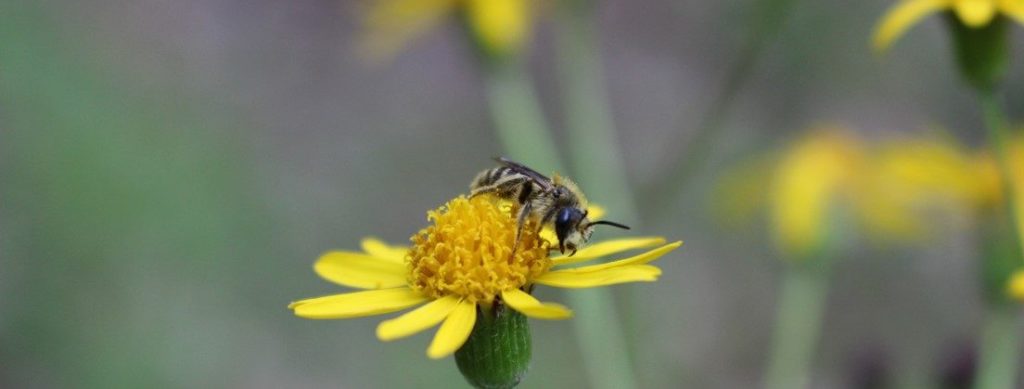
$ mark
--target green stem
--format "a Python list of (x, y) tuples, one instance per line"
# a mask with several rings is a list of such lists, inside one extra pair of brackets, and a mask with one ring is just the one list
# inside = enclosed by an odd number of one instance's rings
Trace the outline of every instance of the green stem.
[[(509, 64), (488, 68), (487, 83), (489, 100), (496, 124), (496, 130), (508, 155), (539, 168), (563, 171), (551, 137), (535, 98), (533, 90), (523, 69)], [(629, 359), (624, 353), (626, 343), (623, 339), (611, 293), (606, 289), (578, 290), (568, 294), (569, 303), (573, 307), (576, 318), (572, 321), (591, 386), (597, 388), (627, 388), (635, 387)]]
[[(581, 1), (575, 3), (567, 2), (561, 12), (555, 41), (558, 54), (556, 61), (563, 84), (563, 100), (574, 178), (594, 201), (605, 206), (609, 211), (609, 219), (620, 221), (635, 227), (639, 221), (620, 151), (606, 87), (596, 30), (592, 16), (594, 3)], [(606, 289), (593, 289), (572, 292), (568, 298), (578, 317), (573, 321), (589, 379), (588, 388), (632, 388), (636, 386), (630, 348), (611, 291)]]
[[(983, 331), (980, 355), (980, 367), (974, 387), (979, 389), (1002, 388), (1011, 388), (1015, 384), (1017, 366), (1020, 364), (1019, 312), (1013, 304), (991, 304)], [(1013, 239), (1018, 250), (1015, 257), (1024, 257), (1024, 241), (1020, 234), (1019, 216), (1015, 194), (1016, 187), (1010, 164), (1010, 135), (1006, 120), (994, 93), (981, 91), (979, 97), (990, 143), (995, 150), (1002, 186), (1005, 208), (1009, 210), (1010, 226), (1011, 231), (1009, 239)], [(998, 285), (1002, 290), (1006, 285)]]
[(1020, 362), (1020, 343), (1019, 328), (1020, 316), (1019, 309), (1011, 304), (991, 307), (985, 322), (982, 335), (982, 342), (980, 351), (978, 376), (974, 385), (974, 389), (1006, 389), (1015, 387), (1017, 369)]
[(492, 64), (486, 68), (485, 77), (486, 91), (497, 134), (508, 157), (530, 165), (544, 173), (552, 171), (564, 171), (541, 109), (537, 101), (536, 94), (524, 67), (520, 62), (509, 61), (498, 64)]
[(778, 303), (772, 350), (767, 371), (765, 389), (778, 389), (804, 388), (809, 386), (810, 370), (813, 355), (821, 329), (827, 292), (826, 272), (824, 269), (793, 265), (788, 267), (783, 281)]
[(1005, 129), (1003, 115), (997, 101), (994, 93), (979, 92), (979, 98), (983, 113), (983, 117), (990, 139), (998, 147), (998, 151), (1001, 157), (1005, 157), (1006, 153), (1006, 143), (1008, 139), (1008, 135)]
[(979, 92), (979, 99), (990, 143), (995, 150), (999, 173), (1002, 183), (1002, 192), (1006, 208), (1011, 211), (1008, 214), (1012, 222), (1013, 238), (1020, 249), (1020, 253), (1024, 258), (1024, 239), (1021, 238), (1019, 229), (1020, 223), (1018, 209), (1020, 205), (1016, 203), (1015, 192), (1017, 187), (1011, 169), (1009, 144), (1011, 136), (1007, 122), (997, 100), (995, 93), (991, 92)]
[(555, 41), (558, 53), (556, 61), (563, 84), (563, 102), (565, 110), (569, 150), (575, 179), (595, 201), (608, 209), (610, 218), (618, 218), (631, 225), (636, 223), (636, 208), (626, 174), (612, 115), (609, 111), (610, 106), (598, 43), (595, 39), (597, 33), (592, 17), (590, 6), (569, 7), (561, 13)]
[(646, 186), (641, 192), (650, 202), (651, 206), (646, 208), (658, 215), (666, 215), (664, 208), (676, 201), (699, 166), (709, 160), (714, 148), (715, 135), (719, 133), (725, 119), (735, 102), (737, 95), (751, 75), (757, 59), (765, 46), (772, 42), (780, 31), (796, 0), (763, 0), (760, 11), (753, 14), (745, 44), (726, 74), (722, 88), (717, 94), (693, 134), (678, 130), (676, 138), (666, 143), (670, 149), (666, 152), (672, 160), (665, 164), (671, 170), (658, 176), (658, 180)]
[(636, 387), (627, 347), (615, 307), (612, 303), (615, 299), (606, 287), (573, 291), (568, 296), (569, 304), (575, 312), (575, 318), (572, 320), (588, 378), (588, 384), (582, 386), (600, 389), (626, 389)]

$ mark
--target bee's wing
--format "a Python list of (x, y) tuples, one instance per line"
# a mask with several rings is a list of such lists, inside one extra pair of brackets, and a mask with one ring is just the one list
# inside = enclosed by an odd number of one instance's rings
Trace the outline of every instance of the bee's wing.
[(498, 157), (494, 159), (504, 166), (509, 168), (517, 173), (527, 176), (539, 185), (545, 190), (553, 189), (553, 185), (550, 178), (528, 167), (505, 157)]

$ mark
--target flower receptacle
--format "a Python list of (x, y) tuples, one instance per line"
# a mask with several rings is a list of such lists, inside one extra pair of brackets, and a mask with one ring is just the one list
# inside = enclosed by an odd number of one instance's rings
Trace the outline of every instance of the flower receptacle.
[(961, 74), (971, 86), (985, 93), (991, 92), (1001, 81), (1006, 73), (1008, 66), (1008, 20), (1002, 16), (997, 16), (988, 24), (977, 27), (967, 26), (951, 11), (946, 18), (952, 36), (956, 58)]
[(460, 371), (469, 383), (477, 388), (508, 388), (515, 387), (525, 375), (529, 367), (531, 356), (531, 341), (529, 325), (526, 316), (498, 302), (489, 309), (483, 308), (477, 309), (477, 321), (468, 340), (455, 354), (455, 360)]

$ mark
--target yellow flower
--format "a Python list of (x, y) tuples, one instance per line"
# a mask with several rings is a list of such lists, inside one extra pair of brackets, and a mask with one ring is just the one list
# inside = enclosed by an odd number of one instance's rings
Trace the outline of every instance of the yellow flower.
[[(999, 167), (993, 155), (986, 150), (978, 157), (976, 162), (977, 176), (981, 182), (979, 188), (981, 194), (980, 207), (998, 207), (1002, 202), (1002, 178), (999, 172)], [(1016, 201), (1024, 201), (1024, 152), (1024, 131), (1013, 137), (1007, 144), (1007, 164), (1010, 171), (1009, 178), (1013, 184), (1012, 189), (1017, 197)]]
[[(1013, 197), (1015, 209), (1014, 219), (1018, 232), (1024, 234), (1024, 133), (1018, 133), (1007, 145), (1007, 167), (1009, 171), (1008, 178), (1011, 184), (1009, 191)], [(991, 152), (984, 152), (978, 159), (976, 170), (979, 181), (978, 187), (981, 194), (978, 205), (984, 209), (998, 209), (1005, 203), (1003, 194), (1004, 190), (1003, 178), (999, 171), (1000, 167), (996, 159)], [(1019, 238), (1024, 242), (1024, 235)]]
[(952, 199), (959, 202), (976, 202), (985, 195), (978, 186), (979, 182), (975, 172), (976, 165), (970, 154), (951, 141), (934, 138), (918, 138), (892, 141), (883, 143), (874, 157), (874, 168), (878, 170), (885, 181), (886, 186), (904, 188), (912, 192), (898, 195), (913, 198), (920, 198), (934, 196), (936, 200)]
[(855, 187), (862, 159), (861, 143), (855, 138), (836, 128), (831, 128), (813, 132), (797, 142), (776, 166), (769, 191), (770, 217), (773, 223), (776, 240), (782, 250), (798, 257), (810, 253), (824, 242), (829, 232), (828, 224), (830, 213), (838, 200)]
[[(411, 248), (391, 246), (372, 238), (363, 240), (363, 252), (336, 251), (324, 254), (313, 266), (318, 275), (330, 281), (362, 291), (301, 300), (288, 305), (297, 316), (313, 319), (344, 319), (390, 313), (416, 306), (421, 307), (381, 323), (377, 328), (377, 337), (385, 342), (415, 334), (441, 323), (426, 353), (431, 358), (442, 358), (455, 352), (465, 343), (474, 326), (478, 307), (489, 309), (500, 303), (529, 317), (541, 319), (563, 319), (571, 317), (571, 311), (560, 304), (540, 302), (529, 293), (536, 284), (564, 288), (586, 288), (633, 282), (654, 282), (662, 272), (648, 263), (681, 246), (682, 242), (665, 244), (664, 238), (629, 238), (596, 243), (579, 250), (574, 256), (549, 257), (551, 243), (526, 226), (517, 250), (511, 253), (517, 226), (508, 209), (485, 195), (470, 199), (460, 196), (427, 215), (434, 223), (412, 237)], [(658, 247), (638, 255), (602, 264), (572, 267), (567, 266), (621, 252), (654, 246)]]
[(458, 16), (463, 18), (472, 37), (490, 54), (504, 55), (517, 53), (529, 38), (533, 19), (533, 0), (374, 0), (364, 19), (365, 27), (361, 41), (363, 52), (371, 58), (379, 59), (392, 57), (411, 41), (438, 25), (447, 17)]
[(1017, 270), (1010, 278), (1007, 287), (1007, 292), (1010, 297), (1014, 299), (1019, 301), (1024, 302), (1024, 270)]
[(867, 193), (858, 197), (859, 207), (869, 228), (886, 236), (902, 238), (917, 238), (928, 230), (929, 224), (924, 211), (930, 210), (952, 212), (969, 210), (988, 196), (984, 175), (978, 174), (978, 164), (970, 153), (949, 140), (937, 138), (916, 138), (887, 141), (878, 146), (871, 156), (870, 166), (867, 170), (863, 188)]
[[(848, 130), (833, 125), (813, 130), (801, 137), (786, 149), (753, 158), (724, 176), (714, 198), (719, 216), (730, 222), (749, 222), (760, 208), (768, 207), (775, 240), (780, 249), (794, 259), (812, 252), (839, 230), (834, 225), (845, 221), (865, 232), (871, 238), (886, 241), (908, 241), (928, 236), (934, 223), (928, 219), (937, 214), (965, 215), (981, 207), (1000, 205), (1001, 187), (994, 160), (977, 157), (950, 139), (935, 137), (863, 142)], [(1019, 146), (1020, 182), (1024, 182), (1024, 136)]]
[(873, 40), (874, 49), (881, 51), (886, 49), (908, 29), (914, 24), (930, 14), (951, 9), (961, 23), (972, 28), (978, 28), (988, 24), (999, 14), (1006, 15), (1020, 23), (1024, 23), (1024, 1), (1018, 0), (902, 0), (883, 17), (876, 28)]

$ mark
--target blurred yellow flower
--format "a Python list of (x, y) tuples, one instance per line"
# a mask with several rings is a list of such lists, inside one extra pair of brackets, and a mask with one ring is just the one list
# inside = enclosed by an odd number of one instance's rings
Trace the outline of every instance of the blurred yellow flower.
[(463, 19), (473, 39), (489, 54), (501, 56), (518, 53), (529, 39), (533, 22), (534, 0), (373, 0), (364, 18), (365, 28), (360, 42), (362, 52), (371, 59), (384, 59), (392, 57), (411, 41), (442, 22), (446, 17), (457, 16)]
[(1024, 302), (1024, 269), (1018, 270), (1011, 276), (1007, 286), (1007, 292), (1010, 297), (1021, 302)]
[(469, 24), (474, 31), (476, 38), (483, 42), (483, 46), (496, 53), (510, 53), (519, 51), (529, 36), (531, 19), (529, 0), (464, 0)]
[[(983, 152), (977, 159), (977, 172), (980, 183), (979, 190), (982, 196), (979, 205), (985, 207), (997, 207), (1004, 203), (1002, 196), (1003, 189), (1002, 184), (1002, 179), (999, 174), (999, 166), (991, 152)], [(1024, 201), (1021, 184), (1024, 180), (1024, 132), (1014, 137), (1007, 145), (1007, 164), (1010, 171), (1009, 178), (1013, 184), (1011, 188), (1016, 195), (1018, 201)]]
[(769, 211), (777, 243), (783, 251), (801, 257), (819, 248), (829, 234), (828, 221), (830, 213), (836, 205), (836, 201), (856, 187), (856, 181), (863, 164), (862, 146), (859, 140), (838, 127), (827, 127), (812, 132), (796, 142), (785, 154), (776, 166), (769, 191)]
[(859, 198), (864, 221), (869, 228), (884, 235), (906, 239), (920, 237), (930, 225), (925, 218), (925, 211), (938, 210), (947, 212), (968, 211), (989, 195), (985, 185), (985, 174), (979, 174), (979, 165), (971, 154), (949, 139), (932, 137), (885, 141), (875, 148), (871, 155), (864, 187), (868, 194)]
[[(982, 153), (977, 162), (977, 171), (979, 182), (979, 189), (982, 195), (978, 205), (983, 208), (992, 209), (998, 209), (1004, 206), (1004, 192), (1009, 192), (1013, 197), (1015, 222), (1018, 233), (1024, 233), (1024, 133), (1018, 133), (1007, 145), (1007, 163), (1009, 171), (1007, 177), (1011, 184), (1008, 190), (1004, 189), (1003, 178), (999, 173), (999, 165), (995, 157), (989, 152)], [(1024, 235), (1019, 238), (1024, 242)]]
[[(535, 284), (564, 288), (586, 288), (633, 282), (648, 282), (657, 280), (662, 270), (648, 263), (681, 246), (682, 242), (666, 243), (661, 237), (619, 239), (596, 243), (580, 249), (574, 256), (549, 257), (551, 242), (538, 235), (535, 228), (526, 227), (516, 252), (512, 252), (517, 226), (509, 211), (486, 195), (470, 199), (460, 196), (428, 214), (433, 223), (412, 237), (412, 248), (391, 246), (372, 238), (363, 240), (363, 252), (338, 251), (326, 253), (316, 262), (314, 269), (322, 278), (346, 286), (366, 290), (297, 301), (289, 305), (297, 316), (313, 319), (340, 319), (385, 314), (420, 305), (417, 309), (381, 323), (377, 328), (377, 337), (385, 342), (408, 336), (441, 324), (426, 354), (431, 358), (442, 358), (455, 352), (466, 342), (475, 324), (478, 307), (489, 309), (500, 303), (529, 317), (543, 319), (563, 319), (571, 317), (571, 311), (560, 304), (540, 302), (529, 294)], [(659, 247), (631, 257), (601, 264), (572, 267), (566, 266), (626, 251), (655, 246)]]
[[(846, 220), (876, 239), (902, 241), (919, 239), (931, 232), (933, 213), (953, 214), (973, 212), (979, 205), (998, 202), (999, 180), (988, 160), (978, 158), (952, 140), (936, 137), (912, 138), (866, 143), (848, 130), (837, 126), (822, 126), (805, 133), (785, 149), (755, 158), (724, 175), (714, 196), (716, 211), (728, 222), (748, 222), (757, 209), (767, 208), (775, 240), (781, 251), (795, 258), (812, 253), (836, 233), (840, 215), (847, 216)], [(1024, 164), (1024, 141), (1020, 159)]]
[(1020, 0), (902, 0), (889, 11), (877, 25), (873, 39), (873, 45), (875, 49), (881, 51), (886, 49), (913, 25), (930, 14), (942, 11), (951, 10), (956, 16), (958, 20), (968, 27), (977, 28), (987, 25), (999, 14), (1005, 15), (1020, 23), (1024, 23), (1024, 1)]

